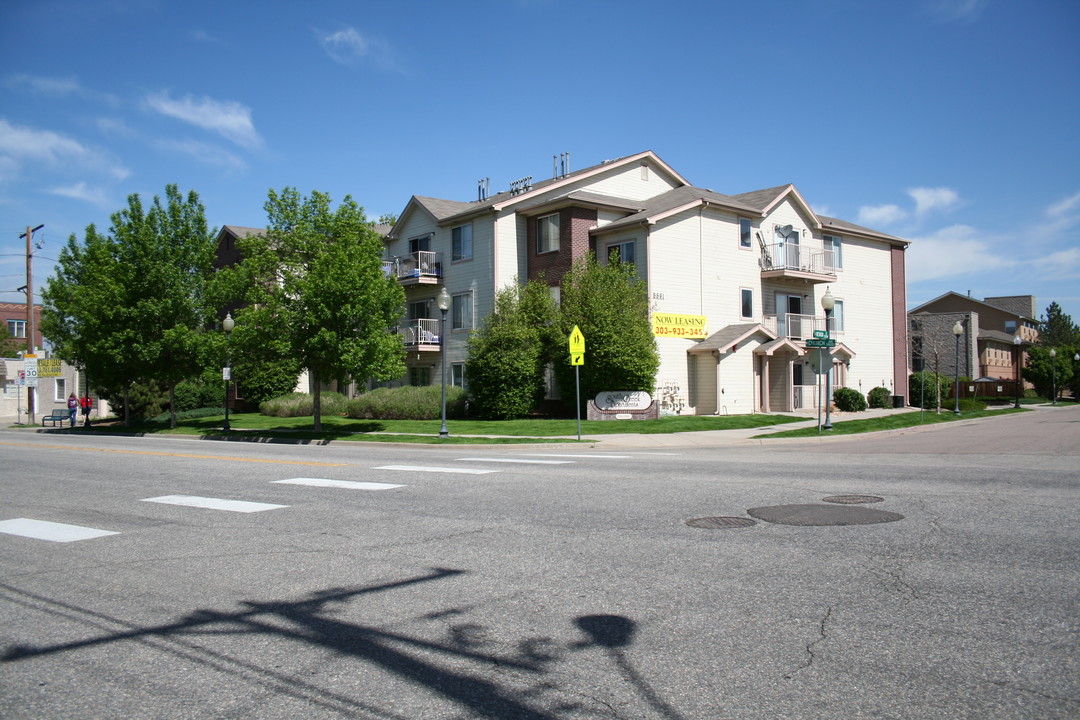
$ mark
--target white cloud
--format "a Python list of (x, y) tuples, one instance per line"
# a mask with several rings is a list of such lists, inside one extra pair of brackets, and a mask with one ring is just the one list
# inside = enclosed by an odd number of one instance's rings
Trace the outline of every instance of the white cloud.
[(168, 151), (186, 155), (205, 165), (224, 169), (228, 171), (244, 171), (247, 166), (243, 159), (217, 146), (193, 140), (165, 140), (157, 142), (157, 146)]
[(973, 22), (979, 19), (989, 0), (927, 0), (925, 6), (933, 18), (942, 23), (955, 22)]
[(73, 160), (84, 160), (90, 157), (92, 153), (89, 149), (77, 141), (54, 132), (13, 125), (0, 117), (0, 154), (17, 159), (54, 163)]
[(1055, 252), (1043, 257), (1037, 258), (1031, 261), (1042, 280), (1057, 280), (1080, 279), (1080, 248), (1074, 247)]
[(396, 64), (393, 59), (390, 47), (385, 41), (374, 37), (361, 35), (357, 30), (350, 26), (329, 34), (316, 31), (317, 36), (320, 44), (331, 59), (340, 64), (347, 66), (353, 66), (365, 58), (370, 58), (385, 69), (396, 70)]
[(942, 187), (934, 188), (919, 187), (921, 188), (911, 188), (907, 192), (914, 200), (916, 204), (916, 214), (921, 216), (932, 210), (939, 209), (947, 209), (959, 203), (959, 196), (957, 192), (949, 188)]
[(89, 188), (85, 182), (79, 182), (72, 186), (54, 188), (47, 191), (51, 194), (85, 201), (104, 208), (110, 207), (110, 203), (103, 188)]
[(894, 204), (887, 204), (878, 206), (863, 206), (859, 208), (858, 217), (858, 223), (864, 225), (871, 227), (890, 225), (903, 219), (907, 216), (906, 212), (898, 206)]
[(1065, 198), (1047, 208), (1046, 211), (1047, 216), (1055, 219), (1068, 216), (1074, 209), (1080, 209), (1080, 191), (1073, 195)]
[(217, 101), (207, 97), (195, 98), (189, 95), (175, 101), (166, 91), (146, 96), (146, 102), (150, 108), (162, 114), (220, 134), (229, 140), (250, 150), (262, 146), (262, 140), (253, 126), (251, 109), (235, 101)]
[(988, 239), (974, 228), (967, 225), (953, 225), (922, 238), (910, 238), (912, 243), (906, 253), (907, 278), (909, 283), (981, 273), (1016, 266), (1016, 261), (996, 253)]
[(60, 78), (50, 78), (36, 77), (23, 74), (12, 76), (6, 84), (10, 87), (28, 87), (33, 93), (53, 97), (59, 97), (82, 92), (78, 82), (74, 77)]

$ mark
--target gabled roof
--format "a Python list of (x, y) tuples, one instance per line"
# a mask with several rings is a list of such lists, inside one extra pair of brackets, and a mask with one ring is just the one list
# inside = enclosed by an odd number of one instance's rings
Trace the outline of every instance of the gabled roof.
[(756, 209), (738, 201), (731, 197), (705, 189), (689, 186), (685, 186), (673, 189), (649, 199), (642, 201), (644, 208), (640, 211), (596, 229), (595, 232), (605, 232), (639, 224), (653, 224), (672, 215), (701, 206), (718, 206), (745, 213), (757, 213)]
[(754, 350), (755, 354), (773, 355), (780, 350), (787, 350), (801, 356), (805, 354), (805, 349), (790, 339), (785, 337), (780, 337), (761, 345)]
[(874, 239), (885, 240), (895, 244), (910, 245), (910, 241), (842, 220), (821, 215), (817, 215), (818, 219), (821, 223), (821, 229), (825, 232), (832, 230), (839, 234), (858, 235)]
[(981, 307), (1008, 314), (1013, 315), (1021, 319), (1033, 319), (1001, 306), (979, 300), (970, 296), (959, 293), (953, 291), (949, 291), (931, 300), (908, 311), (909, 316), (915, 314), (922, 312), (933, 312), (925, 309), (947, 298), (952, 298), (961, 300), (975, 308)]
[(770, 340), (776, 340), (776, 335), (762, 324), (758, 323), (742, 323), (729, 325), (713, 334), (693, 347), (688, 348), (687, 352), (692, 353), (716, 352), (723, 353), (727, 352), (740, 343), (756, 334), (761, 334)]
[(235, 238), (241, 238), (251, 236), (264, 236), (266, 232), (265, 228), (255, 228), (240, 226), (224, 225), (219, 232), (219, 240), (222, 233), (227, 232), (231, 233)]
[(820, 223), (817, 216), (793, 184), (789, 184), (732, 196), (736, 200), (756, 209), (762, 217), (767, 215), (786, 199), (791, 198), (795, 203), (809, 218), (811, 224), (820, 230)]

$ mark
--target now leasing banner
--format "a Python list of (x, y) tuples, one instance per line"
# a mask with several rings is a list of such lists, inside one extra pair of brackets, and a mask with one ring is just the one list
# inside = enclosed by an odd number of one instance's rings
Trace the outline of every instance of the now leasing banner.
[(659, 336), (691, 338), (696, 339), (702, 339), (707, 337), (707, 317), (702, 315), (693, 315), (662, 313), (654, 313), (652, 321), (654, 335)]

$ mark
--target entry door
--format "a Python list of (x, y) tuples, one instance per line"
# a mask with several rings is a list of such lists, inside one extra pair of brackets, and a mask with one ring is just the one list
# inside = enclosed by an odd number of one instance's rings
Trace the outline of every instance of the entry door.
[(799, 409), (805, 407), (803, 395), (803, 373), (804, 367), (801, 362), (795, 362), (792, 366), (794, 409)]
[(802, 323), (801, 312), (802, 297), (798, 295), (791, 295), (776, 293), (777, 325), (778, 334), (782, 337), (802, 338)]

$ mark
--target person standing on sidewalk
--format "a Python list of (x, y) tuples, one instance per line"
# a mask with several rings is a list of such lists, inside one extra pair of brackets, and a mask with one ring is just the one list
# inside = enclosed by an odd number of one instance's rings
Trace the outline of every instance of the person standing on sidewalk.
[(89, 427), (90, 425), (90, 413), (93, 405), (93, 401), (88, 392), (78, 401), (81, 408), (84, 419), (84, 426)]
[(67, 399), (67, 405), (71, 427), (75, 427), (76, 423), (76, 417), (80, 402), (76, 395), (72, 392)]

